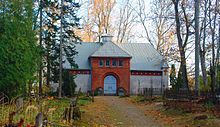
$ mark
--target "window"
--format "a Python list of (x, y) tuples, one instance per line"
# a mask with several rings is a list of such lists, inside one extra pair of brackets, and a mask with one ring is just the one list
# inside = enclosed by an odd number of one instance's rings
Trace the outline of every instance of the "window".
[(99, 60), (99, 66), (102, 67), (103, 65), (103, 60)]
[(123, 60), (119, 60), (119, 66), (123, 66)]
[(110, 66), (110, 60), (108, 58), (106, 61), (106, 66)]
[(113, 67), (117, 66), (117, 61), (116, 60), (112, 60), (112, 66), (115, 66)]

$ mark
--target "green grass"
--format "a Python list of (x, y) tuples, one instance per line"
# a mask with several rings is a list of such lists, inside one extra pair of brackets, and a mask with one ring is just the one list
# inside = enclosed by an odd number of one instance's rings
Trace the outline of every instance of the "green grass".
[(65, 110), (65, 108), (69, 107), (70, 101), (68, 98), (63, 98), (65, 99), (58, 99), (48, 100), (44, 101), (46, 102), (45, 108), (49, 109), (46, 111), (48, 111), (47, 116), (48, 114), (48, 120), (53, 122), (56, 123), (60, 123), (62, 118), (62, 116)]
[(143, 96), (131, 96), (130, 98), (135, 102), (162, 102), (163, 100), (163, 98), (161, 97), (155, 97), (149, 98), (151, 97), (146, 98)]
[(90, 97), (84, 96), (80, 97), (79, 96), (78, 104), (81, 106), (87, 105), (88, 104), (92, 101)]
[[(40, 106), (35, 102), (32, 103), (31, 106), (26, 106), (22, 112), (15, 115), (14, 117), (14, 121), (15, 123), (19, 121), (21, 117), (22, 118), (25, 119), (25, 126), (28, 122), (28, 124), (34, 124), (34, 120), (38, 112), (42, 111), (44, 115), (44, 118), (47, 117), (48, 121), (56, 124), (62, 126), (60, 125), (64, 125), (63, 121), (62, 120), (63, 114), (66, 108), (68, 108), (70, 105), (70, 98), (54, 99), (49, 99), (45, 98), (40, 101)], [(1, 123), (2, 122), (7, 123), (8, 120), (6, 118), (3, 122), (3, 118), (1, 117), (7, 118), (9, 117), (7, 117), (9, 113), (10, 112), (14, 111), (15, 107), (15, 106), (12, 107), (8, 105), (4, 107), (4, 110), (1, 109), (1, 107), (0, 107), (1, 111), (0, 120), (0, 125)], [(82, 96), (81, 96), (78, 101), (78, 105), (80, 106), (89, 104), (91, 100), (89, 98)], [(27, 118), (27, 113), (29, 107), (30, 109), (28, 113), (29, 116)], [(8, 112), (9, 108), (11, 110)], [(33, 109), (36, 108), (37, 110)]]
[(135, 102), (144, 102), (145, 100), (144, 96), (131, 96), (131, 99)]
[(88, 100), (79, 100), (78, 103), (81, 107), (82, 106), (89, 104), (91, 102)]

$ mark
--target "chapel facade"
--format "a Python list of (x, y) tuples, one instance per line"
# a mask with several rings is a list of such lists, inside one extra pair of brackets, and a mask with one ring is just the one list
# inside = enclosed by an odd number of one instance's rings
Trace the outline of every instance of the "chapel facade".
[(64, 64), (64, 68), (69, 70), (70, 73), (76, 75), (75, 81), (78, 89), (79, 87), (84, 92), (92, 91), (90, 92), (98, 91), (102, 95), (116, 95), (123, 94), (128, 95), (133, 94), (137, 94), (141, 88), (159, 88), (164, 89), (168, 87), (168, 66), (162, 55), (160, 55), (152, 45), (147, 43), (128, 43), (116, 44), (111, 40), (112, 36), (104, 35), (102, 38), (102, 42), (82, 42), (76, 45), (76, 49), (78, 54), (75, 58), (75, 60), (78, 65), (78, 69), (72, 69), (67, 61)]

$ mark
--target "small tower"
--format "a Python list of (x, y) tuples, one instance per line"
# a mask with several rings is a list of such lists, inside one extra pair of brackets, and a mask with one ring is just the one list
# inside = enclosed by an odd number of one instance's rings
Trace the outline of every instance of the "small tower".
[(113, 36), (108, 34), (103, 34), (101, 37), (101, 41), (103, 44), (107, 42), (112, 42), (112, 40)]

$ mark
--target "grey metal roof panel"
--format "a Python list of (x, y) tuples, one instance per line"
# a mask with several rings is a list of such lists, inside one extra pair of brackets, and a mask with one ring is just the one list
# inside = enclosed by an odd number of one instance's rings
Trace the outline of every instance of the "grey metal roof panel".
[(132, 56), (131, 63), (131, 69), (129, 70), (161, 70), (161, 62), (163, 58), (151, 44), (147, 43), (121, 43), (123, 44), (118, 44), (119, 48), (120, 47), (127, 52)]
[[(145, 43), (127, 43), (117, 44), (118, 49), (115, 49), (115, 46), (111, 47), (114, 44), (108, 43), (101, 45), (100, 43), (88, 42), (81, 42), (83, 43), (76, 44), (76, 49), (78, 53), (76, 57), (75, 56), (75, 60), (79, 67), (79, 69), (91, 69), (90, 63), (89, 61), (89, 57), (92, 56), (96, 57), (96, 55), (93, 55), (97, 53), (98, 57), (110, 57), (111, 54), (111, 57), (131, 57), (131, 66), (130, 70), (161, 70), (161, 68), (163, 64), (162, 62), (163, 58), (151, 44)], [(71, 68), (68, 62), (67, 61), (63, 64), (64, 68), (69, 69)], [(107, 50), (104, 52), (96, 52), (100, 50), (102, 51), (105, 49)], [(111, 52), (107, 52), (110, 51), (106, 49), (110, 49), (114, 50)], [(119, 53), (117, 52), (119, 49)], [(106, 46), (103, 48), (101, 47)]]
[[(79, 53), (75, 56), (75, 60), (78, 65), (78, 68), (81, 69), (91, 69), (90, 63), (89, 60), (89, 56), (99, 49), (101, 45), (100, 43), (90, 42), (82, 42), (75, 45), (76, 51)], [(66, 61), (65, 62), (63, 65), (63, 66), (65, 69), (69, 69), (71, 68), (69, 63), (70, 62)]]
[(131, 55), (122, 49), (117, 45), (114, 43), (110, 41), (111, 42), (106, 42), (94, 53), (89, 57), (131, 57)]

